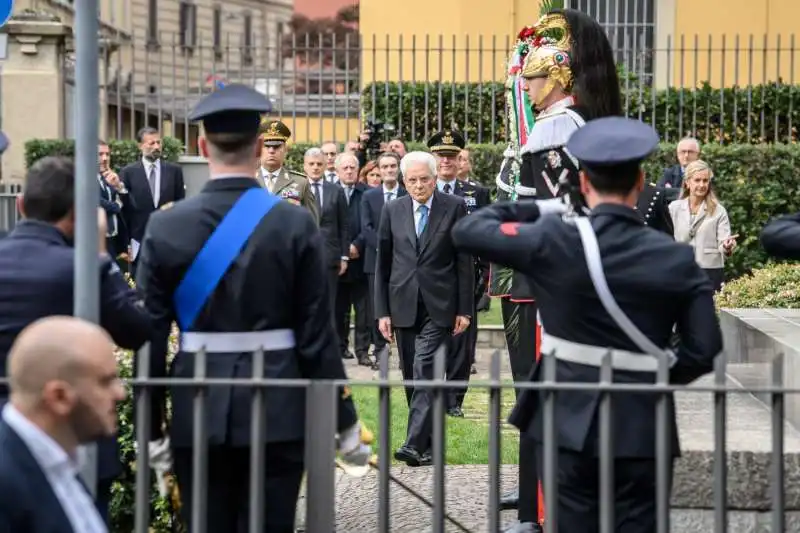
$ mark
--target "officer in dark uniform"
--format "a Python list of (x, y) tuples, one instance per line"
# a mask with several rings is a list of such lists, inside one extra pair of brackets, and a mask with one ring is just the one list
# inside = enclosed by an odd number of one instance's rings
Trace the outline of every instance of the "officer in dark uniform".
[(260, 130), (263, 138), (264, 147), (261, 153), (261, 165), (258, 171), (258, 176), (264, 185), (274, 194), (292, 203), (306, 207), (312, 214), (318, 223), (320, 216), (308, 180), (304, 174), (287, 168), (284, 164), (287, 153), (287, 142), (291, 136), (291, 131), (283, 122), (276, 120), (269, 120), (262, 118)]
[[(151, 216), (142, 246), (138, 283), (156, 323), (157, 335), (152, 344), (150, 366), (155, 377), (166, 376), (167, 338), (174, 319), (181, 329), (179, 353), (174, 358), (169, 374), (181, 378), (193, 377), (197, 352), (205, 348), (207, 377), (252, 379), (255, 351), (264, 348), (264, 376), (269, 378), (345, 379), (326, 284), (308, 281), (323, 278), (323, 241), (309, 211), (272, 195), (253, 178), (252, 166), (262, 149), (258, 118), (271, 108), (265, 97), (245, 85), (231, 84), (199, 101), (189, 120), (202, 120), (206, 135), (198, 140), (201, 154), (209, 160), (211, 178), (200, 193)], [(208, 389), (206, 408), (208, 458), (205, 476), (193, 469), (193, 391), (185, 387), (171, 388), (172, 418), (169, 430), (175, 473), (187, 496), (193, 482), (206, 481), (208, 503), (206, 516), (208, 533), (247, 532), (251, 444), (252, 390), (221, 386)], [(287, 533), (294, 530), (295, 509), (304, 469), (305, 393), (302, 388), (272, 388), (265, 390), (265, 531)], [(341, 394), (338, 407), (340, 452), (358, 452), (360, 428), (352, 401), (347, 390)], [(184, 496), (183, 509), (187, 523), (191, 515), (192, 501)], [(163, 394), (154, 398), (158, 411), (163, 412)]]
[[(591, 121), (572, 136), (566, 148), (580, 161), (579, 188), (591, 213), (587, 217), (568, 214), (562, 199), (496, 204), (460, 221), (453, 230), (455, 246), (529, 275), (538, 304), (543, 331), (541, 357), (555, 357), (557, 382), (599, 382), (601, 361), (609, 349), (613, 349), (614, 382), (653, 383), (659, 357), (664, 355), (676, 322), (683, 339), (671, 361), (670, 382), (684, 385), (713, 370), (713, 361), (723, 346), (714, 306), (712, 285), (697, 265), (691, 248), (647, 229), (633, 207), (644, 180), (639, 163), (657, 148), (658, 134), (645, 123), (614, 116)], [(599, 526), (598, 411), (599, 391), (560, 391), (556, 397), (555, 414), (558, 473), (558, 530), (551, 533), (597, 533)], [(656, 529), (656, 396), (632, 393), (614, 394), (613, 439), (615, 485), (626, 489), (615, 494), (617, 531), (650, 533)], [(541, 466), (544, 440), (540, 392), (524, 391), (509, 420), (537, 443), (537, 456)], [(595, 288), (588, 272), (583, 239), (595, 239), (600, 253), (590, 262), (604, 271), (610, 295)], [(612, 318), (600, 293), (613, 298), (643, 336), (634, 342), (635, 333)], [(670, 444), (674, 456), (679, 453), (674, 405), (670, 405)], [(540, 365), (536, 366), (531, 379), (540, 380)], [(665, 285), (665, 278), (677, 281)]]
[(774, 257), (784, 259), (791, 259), (795, 260), (800, 259), (800, 213), (795, 213), (777, 218), (768, 223), (763, 229), (760, 236), (760, 240), (763, 247), (768, 254)]
[(645, 224), (672, 237), (674, 233), (673, 223), (669, 210), (669, 200), (665, 193), (666, 189), (658, 187), (651, 183), (645, 183), (644, 187), (638, 198), (637, 202), (634, 208), (640, 215), (643, 219)]
[[(441, 193), (463, 197), (468, 215), (487, 205), (477, 186), (457, 178), (458, 166), (458, 157), (465, 145), (465, 139), (460, 132), (453, 130), (444, 130), (432, 135), (427, 144), (431, 152), (436, 156), (438, 164), (437, 189)], [(473, 307), (471, 324), (463, 334), (453, 337), (447, 360), (446, 379), (452, 381), (469, 381), (471, 369), (474, 363), (477, 344), (477, 309)], [(486, 289), (485, 279), (488, 282), (488, 263), (484, 275), (484, 264), (476, 255), (475, 264), (474, 306), (476, 306)], [(467, 389), (452, 389), (448, 395), (447, 414), (456, 417), (464, 417), (462, 406)]]
[[(0, 244), (0, 377), (5, 377), (7, 355), (18, 334), (30, 324), (43, 317), (73, 314), (74, 300), (75, 252), (74, 246), (75, 228), (75, 168), (70, 158), (48, 157), (36, 162), (28, 171), (25, 190), (19, 205), (23, 218)], [(116, 262), (107, 252), (105, 212), (100, 209), (98, 245), (100, 255), (98, 275), (100, 280), (99, 324), (110, 334), (116, 345), (126, 349), (138, 350), (152, 335), (152, 323), (140, 297), (127, 283)], [(122, 472), (117, 438), (103, 438), (97, 444), (97, 506), (107, 522), (112, 483)], [(0, 389), (0, 404), (6, 402), (8, 392), (4, 384)], [(8, 142), (0, 133), (0, 153)]]

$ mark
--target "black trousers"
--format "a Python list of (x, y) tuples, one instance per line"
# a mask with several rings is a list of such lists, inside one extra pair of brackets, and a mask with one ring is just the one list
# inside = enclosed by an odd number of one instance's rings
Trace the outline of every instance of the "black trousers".
[[(453, 328), (438, 326), (430, 318), (421, 301), (418, 305), (416, 325), (410, 328), (399, 328), (395, 329), (403, 379), (430, 380), (434, 378), (434, 358), (436, 352), (443, 343), (446, 347)], [(406, 440), (405, 445), (413, 448), (422, 453), (431, 448), (432, 424), (433, 391), (429, 389), (406, 387), (406, 393), (409, 409)]]
[[(517, 383), (529, 379), (535, 362), (537, 348), (536, 343), (536, 303), (514, 303), (505, 298), (500, 301), (509, 353), (513, 381)], [(519, 497), (518, 518), (519, 522), (537, 522), (539, 502), (537, 462), (535, 442), (520, 434), (518, 483)], [(519, 398), (519, 389), (514, 391)]]
[[(250, 448), (239, 448), (224, 446), (210, 446), (208, 450), (207, 473), (207, 503), (206, 516), (208, 533), (247, 533), (249, 516)], [(263, 504), (265, 511), (265, 522), (264, 533), (293, 533), (297, 501), (304, 470), (304, 446), (301, 442), (294, 442), (266, 444), (265, 457), (265, 476)], [(195, 473), (192, 467), (192, 448), (173, 448), (174, 469), (181, 492), (183, 521), (190, 529), (192, 512), (191, 489)]]
[(720, 291), (724, 280), (724, 268), (703, 268), (704, 271), (708, 276), (712, 283), (713, 288), (714, 292)]
[[(469, 381), (471, 373), (471, 368), (475, 360), (475, 353), (477, 337), (477, 313), (473, 312), (473, 318), (468, 329), (459, 335), (451, 338), (447, 361), (446, 378), (449, 381)], [(462, 388), (451, 389), (448, 395), (447, 408), (462, 407), (464, 398), (468, 390), (467, 386)]]
[(327, 274), (327, 280), (329, 295), (331, 315), (334, 325), (336, 325), (336, 303), (339, 281), (339, 265), (335, 267), (329, 267)]
[(366, 278), (352, 281), (339, 280), (336, 298), (337, 328), (342, 355), (348, 351), (349, 339), (351, 307), (354, 311), (355, 316), (354, 339), (355, 356), (368, 356), (370, 341), (370, 333), (367, 307), (368, 293), (368, 286)]
[(377, 321), (379, 317), (375, 316), (374, 304), (375, 292), (375, 277), (374, 273), (367, 273), (368, 285), (368, 291), (369, 291), (367, 300), (368, 314), (368, 319), (370, 326), (370, 330), (371, 342), (374, 347), (374, 353), (377, 353), (386, 346), (386, 341), (380, 333), (378, 329)]
[[(558, 520), (558, 531), (548, 531), (548, 533), (598, 533), (600, 518), (599, 459), (594, 454), (573, 452), (561, 449), (558, 453), (558, 500), (557, 504)], [(615, 533), (652, 533), (656, 531), (656, 463), (654, 459), (620, 459), (615, 460), (613, 492), (615, 505)], [(543, 465), (543, 445), (537, 444), (538, 465)], [(548, 487), (544, 484), (543, 491), (547, 491)], [(672, 476), (670, 471), (670, 491)]]

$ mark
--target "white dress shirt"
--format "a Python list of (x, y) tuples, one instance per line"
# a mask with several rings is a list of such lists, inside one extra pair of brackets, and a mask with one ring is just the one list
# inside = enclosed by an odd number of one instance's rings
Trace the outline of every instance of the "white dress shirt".
[(415, 231), (418, 227), (421, 216), (421, 212), (419, 208), (423, 205), (427, 206), (428, 210), (428, 219), (427, 223), (430, 224), (431, 210), (433, 195), (423, 204), (421, 204), (413, 199), (412, 200), (414, 220)]
[(384, 202), (385, 203), (387, 199), (386, 195), (390, 193), (392, 194), (391, 198), (389, 199), (392, 200), (397, 199), (399, 190), (399, 187), (396, 185), (394, 189), (387, 189), (385, 185), (385, 184), (382, 186)]
[[(455, 194), (456, 182), (456, 178), (450, 181), (448, 181), (438, 178), (437, 181), (437, 188), (441, 193), (448, 194)], [(451, 185), (449, 191), (445, 192), (444, 188), (447, 184)]]
[(282, 167), (274, 171), (270, 171), (263, 167), (261, 167), (262, 178), (270, 191), (270, 192), (274, 192), (274, 187), (276, 182), (282, 171)]
[(148, 181), (148, 187), (149, 185), (149, 179), (151, 168), (155, 168), (154, 189), (153, 197), (154, 207), (158, 207), (160, 198), (161, 172), (160, 159), (152, 162), (144, 158), (143, 157), (142, 162), (144, 166), (145, 174)]
[(26, 446), (42, 470), (65, 513), (75, 533), (109, 533), (100, 515), (91, 496), (77, 478), (78, 468), (76, 461), (67, 454), (64, 449), (49, 436), (26, 418), (14, 407), (9, 403), (4, 406), (1, 417), (17, 434)]
[[(319, 197), (318, 199), (320, 208), (324, 207), (324, 191), (323, 193), (325, 179), (321, 178), (316, 181), (308, 177), (309, 184), (312, 194), (317, 195), (317, 189), (318, 191)], [(318, 190), (315, 184), (319, 184)]]

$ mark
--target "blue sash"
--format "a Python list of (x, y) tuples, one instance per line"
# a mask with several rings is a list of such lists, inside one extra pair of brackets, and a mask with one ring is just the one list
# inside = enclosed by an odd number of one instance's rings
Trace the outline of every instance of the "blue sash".
[(280, 200), (263, 187), (248, 189), (237, 201), (228, 212), (200, 250), (174, 293), (174, 305), (180, 331), (187, 331), (192, 326), (198, 315), (228, 269), (235, 260), (259, 223)]

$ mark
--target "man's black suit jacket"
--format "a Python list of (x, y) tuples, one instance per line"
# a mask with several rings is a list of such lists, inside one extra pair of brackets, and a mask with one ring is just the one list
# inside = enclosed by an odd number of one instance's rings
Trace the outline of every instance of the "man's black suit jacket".
[[(381, 214), (385, 203), (385, 195), (382, 185), (369, 190), (364, 193), (362, 198), (361, 219), (361, 228), (365, 243), (364, 260), (364, 272), (368, 274), (374, 274), (377, 254), (378, 242), (378, 230), (381, 218)], [(398, 186), (397, 191), (396, 199), (406, 195), (406, 190)]]
[(411, 328), (416, 324), (418, 303), (420, 299), (432, 321), (439, 326), (453, 328), (457, 315), (471, 316), (473, 307), (473, 293), (474, 273), (473, 258), (470, 254), (458, 252), (452, 242), (451, 231), (456, 222), (467, 215), (464, 199), (434, 191), (428, 223), (421, 236), (417, 239), (413, 208), (413, 202), (411, 196), (404, 196), (387, 204), (383, 210), (378, 235), (378, 255), (376, 264), (375, 299), (375, 314), (376, 318), (391, 317), (393, 328)]
[(4, 420), (0, 420), (0, 531), (19, 533), (81, 533), (74, 530), (46, 475), (26, 444), (20, 437)]
[(185, 186), (181, 166), (160, 159), (160, 195), (158, 205), (154, 204), (143, 162), (138, 161), (123, 168), (120, 173), (120, 177), (128, 191), (127, 199), (123, 198), (123, 217), (127, 225), (129, 237), (141, 243), (150, 214), (166, 204), (182, 200), (185, 196)]
[[(348, 220), (347, 203), (343, 189), (338, 185), (323, 180), (319, 180), (322, 187), (322, 209), (320, 215), (320, 228), (325, 244), (326, 265), (333, 268), (338, 268), (343, 257), (349, 257)], [(314, 192), (313, 182), (309, 180), (312, 193)]]
[[(340, 279), (340, 281), (350, 282), (359, 281), (365, 279), (364, 268), (364, 254), (365, 244), (362, 230), (361, 221), (362, 202), (363, 194), (369, 190), (365, 184), (360, 183), (356, 183), (353, 187), (349, 203), (347, 205), (347, 228), (348, 254), (350, 245), (355, 246), (359, 254), (358, 258), (349, 260), (348, 267), (345, 273)], [(344, 184), (342, 188), (346, 193)]]

